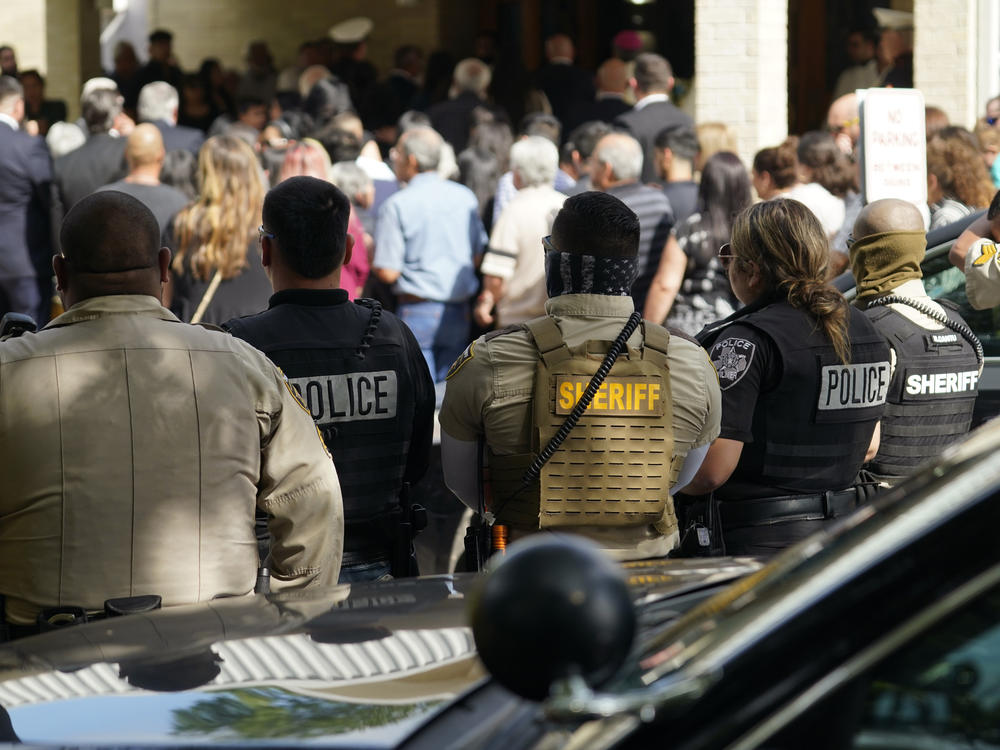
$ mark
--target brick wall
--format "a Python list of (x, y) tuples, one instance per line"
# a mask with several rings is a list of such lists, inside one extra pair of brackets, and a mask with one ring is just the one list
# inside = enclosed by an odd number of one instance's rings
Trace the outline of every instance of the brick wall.
[(738, 134), (740, 155), (748, 167), (756, 150), (782, 142), (787, 134), (787, 0), (697, 0), (695, 10), (695, 58), (695, 122), (720, 121), (729, 124)]
[(978, 0), (917, 0), (914, 4), (914, 85), (922, 91), (927, 104), (942, 107), (953, 123), (967, 127), (973, 127), (978, 113), (984, 110), (985, 101), (979, 102), (977, 94), (978, 66), (977, 46), (979, 37), (977, 24)]

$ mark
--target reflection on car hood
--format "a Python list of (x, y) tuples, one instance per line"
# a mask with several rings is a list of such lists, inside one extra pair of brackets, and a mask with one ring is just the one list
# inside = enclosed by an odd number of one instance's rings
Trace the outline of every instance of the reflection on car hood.
[[(478, 577), (467, 574), (338, 587), (325, 590), (232, 598), (95, 622), (0, 645), (0, 707), (0, 741), (66, 745), (200, 745), (216, 743), (308, 744), (380, 747), (394, 746), (434, 712), (487, 676), (477, 657), (466, 613), (466, 598)], [(625, 564), (636, 600), (654, 601), (701, 586), (727, 581), (758, 567), (754, 562), (676, 560)]]

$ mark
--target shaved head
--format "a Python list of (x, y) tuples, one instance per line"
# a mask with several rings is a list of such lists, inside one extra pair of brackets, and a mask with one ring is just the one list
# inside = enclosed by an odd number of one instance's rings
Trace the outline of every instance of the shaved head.
[(150, 123), (143, 123), (136, 126), (128, 138), (125, 152), (128, 163), (131, 168), (162, 162), (165, 152), (163, 138), (158, 128)]
[(628, 71), (625, 63), (617, 58), (609, 58), (597, 69), (597, 82), (599, 91), (620, 93), (624, 92), (628, 82)]
[(79, 201), (69, 212), (63, 222), (60, 234), (63, 256), (75, 273), (107, 274), (150, 268), (156, 265), (159, 248), (159, 227), (154, 215), (143, 203), (122, 192), (109, 190), (97, 192)]
[(911, 203), (897, 199), (881, 199), (873, 202), (865, 206), (858, 215), (853, 228), (853, 235), (856, 240), (870, 235), (891, 232), (924, 231), (924, 222), (920, 211)]

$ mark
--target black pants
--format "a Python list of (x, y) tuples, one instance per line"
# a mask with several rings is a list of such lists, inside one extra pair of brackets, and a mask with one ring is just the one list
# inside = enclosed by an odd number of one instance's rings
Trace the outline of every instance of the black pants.
[(726, 554), (738, 556), (744, 555), (770, 558), (821, 529), (824, 524), (829, 523), (836, 519), (818, 519), (816, 520), (777, 520), (767, 524), (723, 529), (723, 536)]

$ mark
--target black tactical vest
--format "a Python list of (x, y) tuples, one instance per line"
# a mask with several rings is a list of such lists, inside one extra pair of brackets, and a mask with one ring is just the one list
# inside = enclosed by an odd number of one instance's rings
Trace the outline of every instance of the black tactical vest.
[[(941, 449), (968, 432), (978, 391), (979, 367), (974, 346), (962, 336), (949, 328), (928, 331), (887, 306), (866, 309), (865, 314), (896, 352), (897, 360), (881, 425), (881, 441), (878, 454), (868, 466), (880, 478), (896, 479), (910, 475), (925, 461), (940, 454)], [(956, 312), (946, 309), (949, 319), (965, 324)]]
[[(833, 347), (811, 316), (781, 301), (729, 320), (755, 328), (773, 341), (781, 361), (777, 386), (760, 394), (755, 408), (752, 427), (753, 441), (744, 445), (739, 463), (729, 481), (742, 486), (771, 488), (790, 495), (843, 489), (853, 484), (864, 459), (875, 426), (883, 412), (890, 381), (889, 351), (884, 341), (861, 312), (851, 308), (848, 331), (851, 351), (850, 364), (844, 365), (837, 358)], [(699, 340), (708, 348), (724, 337), (728, 326), (722, 326)]]
[[(415, 409), (414, 394), (397, 320), (362, 304), (343, 305), (343, 313), (337, 315), (335, 325), (329, 324), (330, 308), (280, 304), (263, 314), (230, 321), (229, 330), (267, 355), (279, 367), (301, 395), (333, 457), (341, 485), (346, 522), (350, 524), (379, 518), (397, 506), (406, 464)], [(349, 532), (346, 540), (350, 546), (359, 539)]]

